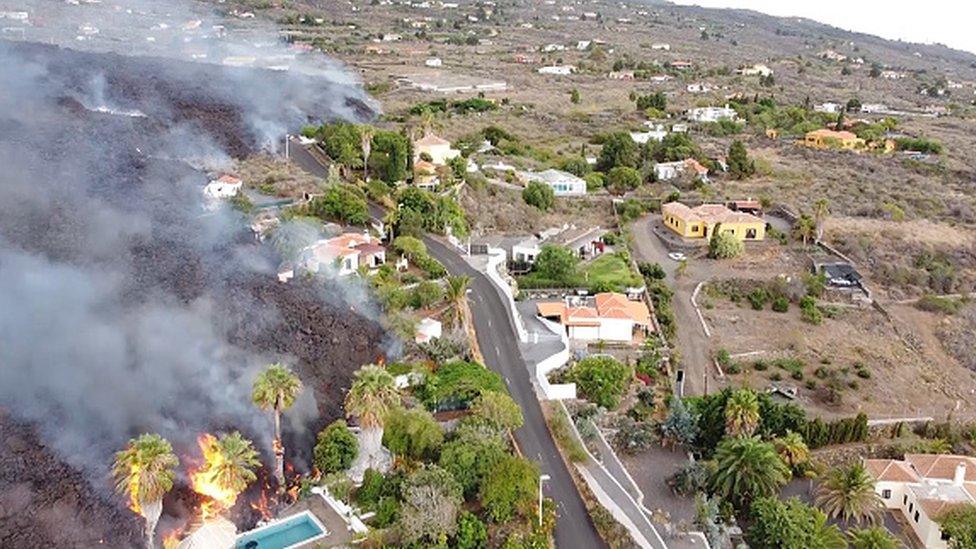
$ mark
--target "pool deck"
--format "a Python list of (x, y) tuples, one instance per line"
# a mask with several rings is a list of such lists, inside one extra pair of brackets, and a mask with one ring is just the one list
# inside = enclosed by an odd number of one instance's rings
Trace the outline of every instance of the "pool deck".
[(295, 546), (300, 549), (307, 549), (323, 547), (333, 547), (349, 545), (353, 537), (347, 522), (319, 495), (314, 494), (304, 499), (299, 501), (281, 513), (279, 519), (284, 519), (307, 510), (313, 514), (325, 527), (328, 532), (326, 537)]

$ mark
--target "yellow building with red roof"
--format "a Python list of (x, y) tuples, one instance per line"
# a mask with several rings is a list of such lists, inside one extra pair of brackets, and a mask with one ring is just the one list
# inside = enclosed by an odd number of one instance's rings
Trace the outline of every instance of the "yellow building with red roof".
[(717, 226), (720, 233), (729, 233), (741, 241), (755, 241), (764, 239), (766, 223), (763, 219), (752, 214), (740, 211), (734, 211), (722, 204), (704, 204), (693, 208), (679, 202), (672, 202), (662, 205), (662, 218), (664, 225), (682, 237), (692, 239), (706, 239), (711, 237)]

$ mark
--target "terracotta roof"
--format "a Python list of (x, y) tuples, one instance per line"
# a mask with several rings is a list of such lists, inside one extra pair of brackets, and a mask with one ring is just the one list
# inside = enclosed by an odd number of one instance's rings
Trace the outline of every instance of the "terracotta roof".
[(450, 142), (433, 134), (428, 134), (414, 143), (417, 146), (437, 146), (450, 145)]
[(721, 204), (706, 204), (691, 208), (684, 204), (677, 202), (670, 202), (662, 206), (662, 213), (676, 216), (683, 219), (687, 222), (703, 222), (711, 224), (720, 223), (765, 223), (762, 219), (754, 215), (743, 212), (736, 212)]
[(707, 175), (708, 169), (705, 167), (694, 158), (688, 158), (684, 160), (685, 166), (689, 168), (694, 170), (697, 174), (702, 175)]
[(432, 174), (436, 173), (436, 166), (432, 163), (424, 160), (420, 160), (414, 163), (414, 168), (416, 172), (421, 173)]
[(903, 482), (919, 482), (920, 478), (913, 470), (902, 461), (887, 459), (865, 459), (864, 464), (869, 473), (878, 481)]
[(569, 307), (560, 302), (547, 302), (537, 303), (537, 310), (539, 315), (546, 318), (559, 317), (561, 323), (568, 326), (598, 326), (600, 318), (630, 320), (639, 325), (644, 326), (650, 326), (650, 312), (646, 304), (640, 301), (632, 301), (622, 294), (608, 293), (598, 293), (595, 297), (595, 307), (583, 306)]
[(976, 482), (976, 458), (966, 456), (954, 455), (919, 454), (906, 454), (905, 459), (922, 477), (950, 480), (954, 479), (956, 468), (958, 464), (962, 463), (966, 465), (965, 482)]
[(959, 506), (972, 505), (968, 503), (956, 501), (948, 501), (936, 499), (923, 499), (918, 501), (918, 505), (930, 519), (935, 520), (939, 515), (953, 507)]
[(816, 137), (831, 138), (841, 140), (850, 140), (857, 139), (856, 134), (848, 131), (837, 131), (824, 128), (808, 132), (805, 136), (809, 138), (813, 136)]
[(241, 179), (235, 176), (228, 174), (223, 174), (216, 180), (222, 183), (231, 184), (238, 184), (243, 183)]
[(561, 321), (565, 311), (565, 304), (558, 302), (541, 302), (537, 304), (537, 310), (540, 316), (548, 318), (551, 317), (559, 316)]

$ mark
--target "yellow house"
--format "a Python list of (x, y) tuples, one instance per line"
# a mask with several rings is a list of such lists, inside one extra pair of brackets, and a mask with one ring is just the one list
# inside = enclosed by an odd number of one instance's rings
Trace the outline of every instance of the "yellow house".
[(865, 141), (849, 131), (836, 131), (828, 129), (818, 129), (806, 133), (802, 144), (811, 148), (826, 149), (859, 150), (865, 148)]
[(665, 226), (684, 238), (710, 238), (717, 227), (722, 234), (729, 233), (741, 241), (756, 241), (764, 239), (766, 225), (763, 219), (751, 214), (733, 211), (721, 204), (707, 204), (691, 208), (679, 202), (670, 202), (662, 206), (662, 218)]

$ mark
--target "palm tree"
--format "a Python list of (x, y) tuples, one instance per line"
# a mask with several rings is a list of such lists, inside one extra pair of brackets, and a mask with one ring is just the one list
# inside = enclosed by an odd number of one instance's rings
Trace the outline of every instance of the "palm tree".
[(853, 549), (897, 549), (901, 546), (897, 539), (893, 536), (885, 529), (881, 527), (871, 527), (867, 528), (849, 530), (850, 546)]
[(758, 426), (760, 418), (758, 398), (754, 392), (746, 387), (734, 392), (728, 397), (725, 408), (725, 433), (731, 437), (748, 437), (752, 435)]
[(359, 127), (362, 153), (363, 157), (364, 181), (368, 179), (368, 161), (371, 151), (372, 141), (374, 134), (374, 129), (368, 125), (363, 125)]
[(259, 454), (254, 448), (252, 442), (244, 438), (240, 432), (235, 431), (228, 434), (223, 434), (218, 438), (210, 436), (206, 439), (203, 451), (207, 459), (206, 468), (200, 472), (206, 475), (206, 480), (224, 492), (230, 495), (230, 501), (222, 502), (232, 504), (237, 495), (244, 491), (248, 485), (257, 479), (255, 469), (260, 466)]
[(762, 442), (758, 437), (728, 438), (722, 440), (717, 447), (714, 457), (714, 466), (710, 484), (714, 492), (743, 510), (751, 501), (758, 497), (775, 495), (779, 489), (789, 481), (791, 474), (789, 469), (776, 452), (771, 444)]
[(400, 404), (400, 396), (395, 384), (393, 376), (380, 366), (370, 364), (362, 367), (355, 373), (355, 378), (345, 400), (345, 410), (348, 417), (357, 416), (362, 431), (361, 450), (353, 470), (365, 469), (381, 463), (383, 459), (382, 452), (383, 427), (389, 411)]
[(814, 217), (816, 229), (816, 241), (821, 241), (823, 237), (824, 225), (825, 222), (830, 213), (829, 208), (829, 203), (826, 198), (821, 198), (814, 203)]
[(826, 516), (821, 513), (814, 514), (809, 535), (809, 547), (819, 549), (847, 549), (848, 545), (843, 533), (837, 526), (829, 523)]
[(145, 518), (145, 541), (147, 549), (153, 549), (155, 529), (162, 511), (162, 498), (172, 488), (179, 461), (168, 441), (156, 434), (144, 434), (134, 439), (131, 439), (124, 450), (119, 451), (115, 455), (112, 473), (116, 483), (116, 492), (129, 496), (131, 509)]
[(778, 453), (785, 463), (793, 470), (807, 462), (809, 458), (809, 450), (802, 436), (798, 433), (788, 430), (784, 436), (775, 438), (772, 442)]
[(794, 236), (801, 239), (805, 247), (809, 239), (816, 235), (816, 223), (813, 218), (806, 214), (802, 214), (798, 219), (793, 229)]
[(281, 437), (281, 427), (280, 423), (281, 413), (291, 407), (302, 389), (302, 384), (299, 378), (286, 366), (276, 363), (268, 366), (257, 377), (254, 381), (252, 391), (252, 401), (263, 410), (272, 410), (274, 418), (274, 435), (273, 446), (275, 457), (275, 474), (279, 491), (283, 491), (285, 487), (284, 468), (284, 449)]
[(856, 463), (848, 467), (832, 470), (827, 476), (817, 487), (815, 494), (815, 502), (825, 513), (834, 518), (840, 517), (848, 521), (853, 520), (860, 525), (863, 519), (873, 524), (880, 518), (882, 510), (882, 502), (874, 487), (874, 481), (862, 463)]
[(463, 316), (463, 308), (466, 297), (467, 290), (472, 279), (464, 274), (459, 276), (451, 276), (447, 278), (446, 296), (451, 308), (451, 321), (453, 326), (460, 326)]

